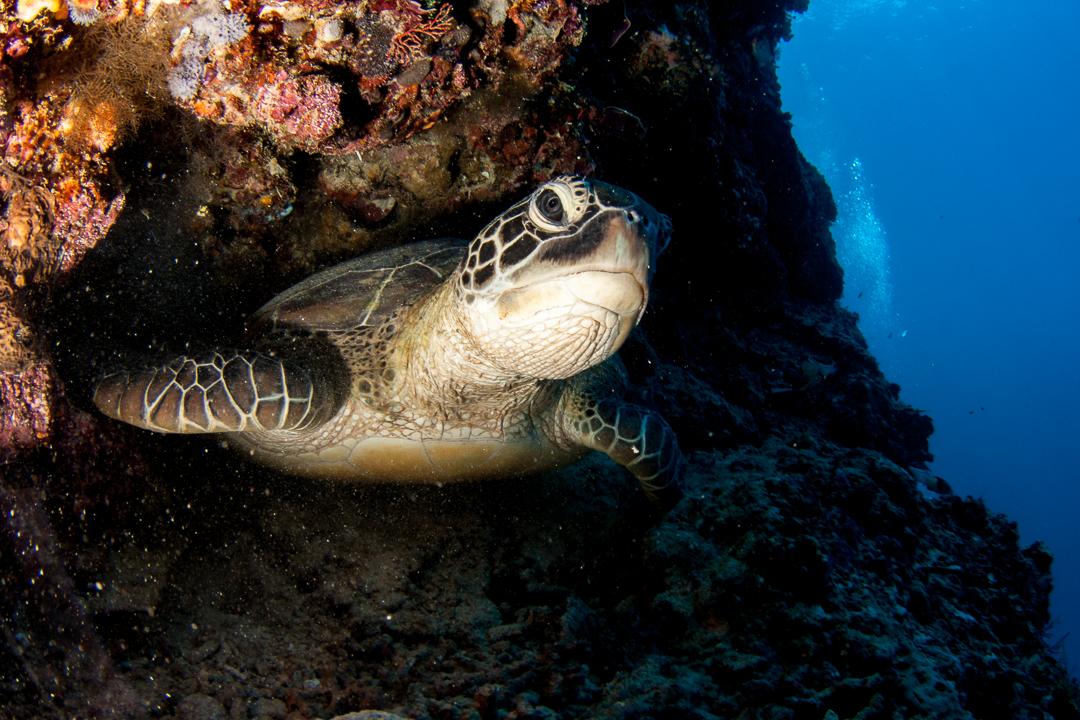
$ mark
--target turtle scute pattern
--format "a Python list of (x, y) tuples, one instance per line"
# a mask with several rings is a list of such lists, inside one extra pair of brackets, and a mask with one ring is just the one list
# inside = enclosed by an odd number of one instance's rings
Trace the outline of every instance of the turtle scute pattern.
[(239, 432), (250, 430), (299, 432), (325, 422), (335, 409), (333, 389), (318, 384), (319, 377), (310, 375), (288, 360), (262, 353), (215, 350), (198, 357), (181, 356), (164, 366), (107, 378), (99, 384), (95, 399), (97, 405), (143, 428), (159, 432), (188, 433)]
[(682, 496), (683, 457), (674, 432), (659, 413), (621, 400), (628, 385), (628, 377), (624, 366), (617, 355), (571, 380), (572, 392), (565, 394), (563, 412), (566, 419), (567, 429), (587, 447), (604, 453), (631, 472), (639, 482), (648, 498), (660, 507), (670, 507)]
[(640, 407), (612, 400), (605, 400), (583, 412), (583, 418), (577, 422), (577, 428), (589, 447), (609, 455), (616, 462), (630, 470), (640, 482), (647, 495), (656, 501), (672, 482), (671, 477), (681, 466), (681, 452), (671, 429), (659, 415)]

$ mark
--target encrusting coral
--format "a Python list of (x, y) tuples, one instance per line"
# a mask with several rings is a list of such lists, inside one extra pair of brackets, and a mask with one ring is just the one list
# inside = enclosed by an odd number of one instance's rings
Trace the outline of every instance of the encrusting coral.
[(179, 100), (189, 100), (197, 94), (202, 84), (206, 61), (212, 52), (236, 43), (248, 34), (247, 20), (243, 14), (232, 14), (212, 13), (196, 17), (188, 26), (181, 30), (180, 36), (174, 44), (174, 54), (179, 60), (168, 72), (168, 88), (173, 97)]

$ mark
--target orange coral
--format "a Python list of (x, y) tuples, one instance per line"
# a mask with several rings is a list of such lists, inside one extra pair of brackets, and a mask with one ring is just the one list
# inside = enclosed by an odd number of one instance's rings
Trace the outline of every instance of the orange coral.
[(453, 27), (453, 21), (450, 15), (452, 8), (449, 4), (443, 4), (438, 10), (435, 16), (418, 22), (392, 38), (389, 54), (389, 59), (394, 62), (405, 65), (422, 56), (425, 44), (430, 41), (437, 41)]
[(83, 41), (83, 50), (89, 59), (73, 78), (71, 96), (64, 109), (64, 116), (60, 126), (74, 146), (96, 152), (105, 152), (138, 126), (141, 117), (155, 115), (159, 110), (164, 96), (168, 63), (167, 47), (161, 39), (150, 32), (141, 18), (133, 17), (119, 23), (100, 23), (87, 33)]
[(0, 265), (11, 278), (16, 287), (25, 287), (27, 283), (27, 274), (38, 267), (48, 263), (50, 252), (49, 241), (55, 213), (55, 199), (49, 191), (39, 186), (32, 186), (9, 170), (4, 170), (0, 180), (0, 188), (7, 203), (4, 216), (0, 221)]
[(105, 152), (113, 146), (120, 131), (126, 123), (127, 110), (114, 99), (108, 98), (93, 104), (82, 98), (76, 97), (71, 100), (64, 109), (64, 117), (59, 128), (68, 135), (77, 144), (83, 145), (89, 150), (96, 152)]

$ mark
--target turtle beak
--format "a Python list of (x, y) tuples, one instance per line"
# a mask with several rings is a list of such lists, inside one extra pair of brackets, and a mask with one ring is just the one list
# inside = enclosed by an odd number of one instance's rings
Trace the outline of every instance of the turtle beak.
[(543, 276), (529, 278), (532, 282), (502, 293), (495, 305), (501, 323), (512, 326), (542, 322), (549, 313), (581, 315), (590, 315), (597, 311), (607, 311), (609, 332), (604, 357), (618, 350), (640, 320), (647, 304), (650, 272), (650, 246), (640, 230), (640, 217), (636, 222), (632, 212), (621, 213), (604, 226), (603, 236), (591, 238), (592, 249), (586, 256), (574, 258), (572, 270), (559, 261), (563, 258), (557, 252), (550, 255)]
[(582, 290), (579, 298), (618, 313), (623, 318), (632, 317), (632, 325), (639, 323), (647, 305), (656, 249), (655, 232), (661, 225), (659, 221), (660, 215), (642, 202), (643, 208), (629, 209), (607, 224), (605, 236), (595, 249), (588, 269), (577, 274), (589, 278), (589, 288), (585, 282), (578, 283)]

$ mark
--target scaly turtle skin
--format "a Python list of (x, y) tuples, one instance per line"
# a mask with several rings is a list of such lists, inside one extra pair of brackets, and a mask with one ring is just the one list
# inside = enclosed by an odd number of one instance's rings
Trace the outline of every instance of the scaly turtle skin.
[(630, 192), (592, 179), (562, 177), (545, 184), (494, 220), (472, 241), (430, 240), (375, 253), (322, 271), (276, 297), (254, 315), (246, 349), (216, 349), (197, 356), (181, 356), (162, 367), (107, 376), (96, 386), (95, 405), (107, 415), (143, 428), (166, 433), (232, 433), (229, 442), (260, 462), (297, 475), (358, 480), (434, 482), (515, 476), (550, 470), (574, 462), (592, 450), (602, 451), (634, 473), (650, 498), (666, 504), (677, 498), (683, 462), (674, 433), (659, 414), (622, 401), (627, 379), (616, 352), (645, 311), (655, 259), (671, 239), (671, 221)]

